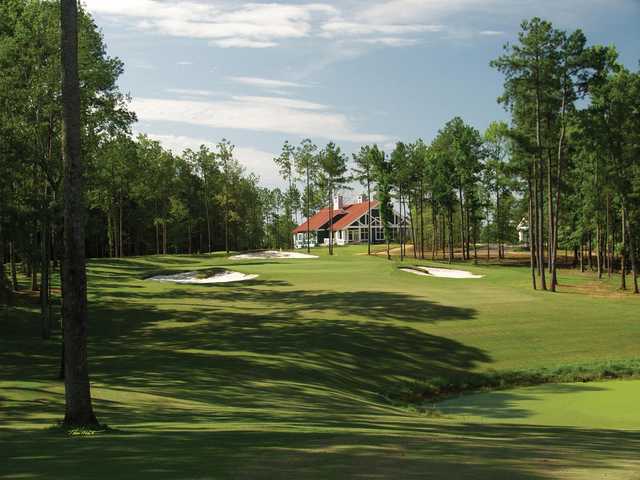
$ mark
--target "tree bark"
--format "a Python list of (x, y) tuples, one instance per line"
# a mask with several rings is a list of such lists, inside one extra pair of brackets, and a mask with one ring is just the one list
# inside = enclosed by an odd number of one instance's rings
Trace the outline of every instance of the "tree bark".
[(530, 264), (532, 280), (532, 286), (535, 291), (537, 289), (536, 276), (536, 254), (535, 230), (535, 224), (533, 214), (533, 196), (534, 194), (532, 186), (532, 170), (530, 166), (529, 171), (528, 185), (529, 189), (528, 209), (529, 215), (529, 224), (528, 239), (530, 254)]
[[(547, 291), (544, 261), (544, 256), (543, 227), (544, 221), (543, 217), (544, 213), (543, 206), (543, 186), (544, 172), (542, 154), (541, 123), (540, 76), (539, 65), (536, 69), (535, 80), (536, 99), (535, 103), (536, 143), (536, 158), (538, 159), (536, 185), (537, 195), (535, 207), (537, 230), (537, 238), (538, 242), (537, 249), (537, 255), (538, 271), (541, 278), (541, 288)], [(536, 60), (539, 61), (539, 56)]]
[(632, 272), (632, 276), (633, 288), (635, 294), (640, 293), (638, 282), (637, 267), (635, 247), (635, 239), (633, 235), (633, 231), (631, 227), (631, 223), (627, 218), (627, 233), (629, 241), (629, 257), (631, 265)]
[(19, 291), (19, 284), (17, 278), (17, 272), (15, 254), (15, 249), (13, 241), (9, 241), (9, 257), (11, 274), (12, 286), (13, 291)]
[(621, 284), (620, 288), (623, 290), (626, 290), (626, 241), (627, 243), (626, 234), (626, 216), (625, 207), (623, 203), (621, 210), (621, 238), (622, 242), (621, 255)]
[(370, 181), (369, 172), (367, 172), (367, 190), (368, 212), (368, 240), (367, 238), (368, 255), (371, 255), (371, 237), (372, 231), (371, 224), (372, 226), (371, 211), (371, 200)]
[[(48, 208), (45, 207), (45, 212), (42, 223), (41, 242), (41, 287), (40, 292), (41, 314), (42, 338), (48, 340), (51, 336), (52, 327), (51, 323), (49, 293), (50, 288), (49, 283), (50, 260), (49, 255), (49, 241)], [(46, 195), (46, 187), (45, 189), (45, 197)]]
[(81, 155), (81, 118), (80, 87), (78, 73), (78, 8), (76, 0), (61, 0), (61, 40), (64, 176), (64, 236), (65, 252), (63, 268), (64, 301), (63, 305), (65, 349), (65, 412), (64, 425), (71, 427), (92, 427), (98, 424), (92, 406), (88, 366), (87, 343), (87, 331), (88, 317), (86, 283), (84, 217), (85, 213), (83, 166)]

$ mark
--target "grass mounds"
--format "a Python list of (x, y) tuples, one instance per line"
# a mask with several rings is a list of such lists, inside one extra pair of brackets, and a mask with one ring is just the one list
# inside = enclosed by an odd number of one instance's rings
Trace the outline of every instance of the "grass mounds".
[(395, 404), (421, 404), (425, 402), (433, 402), (468, 393), (472, 393), (557, 383), (584, 383), (619, 379), (640, 378), (640, 359), (616, 361), (575, 365), (567, 365), (554, 368), (543, 368), (526, 370), (494, 371), (479, 373), (471, 373), (452, 378), (435, 377), (414, 382), (402, 390), (385, 395), (388, 400)]

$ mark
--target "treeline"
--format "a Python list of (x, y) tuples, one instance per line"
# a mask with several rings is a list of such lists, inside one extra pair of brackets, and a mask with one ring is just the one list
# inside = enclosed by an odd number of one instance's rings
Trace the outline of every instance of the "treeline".
[[(618, 63), (615, 47), (588, 46), (586, 36), (579, 30), (570, 33), (555, 29), (549, 22), (536, 18), (522, 23), (517, 43), (504, 46), (504, 54), (490, 64), (505, 76), (504, 93), (499, 100), (511, 115), (511, 123), (493, 122), (483, 135), (458, 117), (447, 123), (432, 142), (398, 143), (388, 156), (376, 146), (364, 146), (353, 156), (354, 169), (345, 177), (346, 159), (341, 155), (327, 165), (326, 159), (336, 158), (331, 148), (317, 157), (303, 154), (310, 145), (304, 142), (296, 150), (286, 142), (281, 157), (282, 173), (289, 186), (285, 196), (285, 210), (290, 213), (302, 208), (309, 215), (320, 205), (330, 205), (332, 189), (345, 187), (348, 179), (361, 181), (370, 197), (375, 196), (381, 203), (381, 212), (389, 240), (388, 224), (394, 207), (410, 221), (409, 238), (400, 237), (400, 259), (406, 255), (405, 243), (412, 243), (415, 257), (478, 259), (483, 253), (478, 251), (478, 242), (497, 245), (498, 257), (504, 258), (504, 244), (516, 241), (516, 225), (524, 217), (528, 235), (532, 288), (557, 290), (558, 250), (573, 251), (574, 265), (595, 270), (599, 278), (619, 271), (622, 290), (627, 288), (627, 274), (632, 273), (632, 289), (638, 294), (637, 274), (640, 239), (640, 73), (629, 71)], [(309, 207), (310, 198), (320, 198)], [(296, 160), (292, 169), (290, 157)]]
[[(144, 135), (134, 138), (130, 132), (136, 115), (128, 109), (128, 98), (118, 89), (117, 80), (125, 68), (119, 59), (108, 56), (102, 36), (89, 14), (80, 10), (78, 23), (82, 137), (86, 199), (86, 252), (91, 257), (117, 257), (158, 253), (197, 253), (288, 246), (292, 220), (284, 216), (282, 192), (261, 187), (256, 176), (245, 172), (234, 155), (234, 146), (224, 139), (212, 150), (204, 147), (175, 154)], [(0, 4), (0, 193), (0, 289), (18, 289), (18, 270), (30, 277), (32, 290), (42, 289), (46, 305), (50, 267), (58, 268), (62, 256), (63, 196), (62, 124), (59, 2), (28, 0), (10, 0)]]

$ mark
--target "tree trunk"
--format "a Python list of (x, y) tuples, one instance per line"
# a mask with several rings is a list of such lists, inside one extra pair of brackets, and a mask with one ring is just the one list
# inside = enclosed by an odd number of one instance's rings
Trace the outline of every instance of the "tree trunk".
[(307, 164), (306, 171), (306, 206), (307, 228), (307, 238), (306, 236), (307, 252), (309, 255), (310, 251), (310, 194), (310, 170)]
[(83, 166), (81, 155), (81, 117), (80, 88), (78, 74), (78, 38), (77, 25), (78, 9), (76, 0), (61, 0), (61, 45), (64, 169), (64, 236), (65, 252), (63, 268), (64, 301), (63, 305), (65, 349), (65, 425), (71, 427), (92, 427), (98, 424), (92, 408), (88, 367), (87, 338), (88, 311), (87, 306), (84, 219), (85, 212)]
[(621, 210), (621, 239), (622, 243), (621, 252), (621, 285), (620, 287), (622, 290), (626, 290), (626, 244), (627, 240), (626, 229), (626, 216), (625, 207), (623, 203)]
[(454, 249), (453, 240), (453, 210), (450, 206), (449, 211), (449, 217), (448, 234), (449, 242), (448, 240), (449, 246), (449, 257), (448, 262), (451, 263), (454, 261), (454, 252), (453, 247)]
[(11, 275), (12, 285), (13, 291), (19, 291), (19, 284), (17, 278), (17, 272), (15, 255), (15, 251), (14, 242), (10, 240), (9, 245), (9, 256)]
[(119, 205), (119, 226), (118, 230), (119, 236), (119, 258), (120, 258), (124, 256), (123, 245), (123, 212), (122, 201), (120, 198)]
[(612, 237), (613, 235), (613, 229), (611, 225), (610, 198), (610, 194), (607, 194), (606, 217), (607, 215), (607, 259), (608, 257), (607, 264), (608, 278), (610, 279), (612, 275), (613, 265), (612, 267), (613, 259), (613, 245), (614, 245)]
[(638, 282), (636, 255), (635, 240), (631, 226), (631, 222), (627, 219), (627, 233), (629, 241), (629, 254), (632, 272), (633, 289), (635, 294), (640, 293)]
[(460, 215), (461, 227), (461, 242), (462, 256), (462, 260), (466, 259), (465, 254), (465, 223), (464, 206), (462, 186), (459, 186), (458, 190), (459, 190)]
[(160, 228), (159, 223), (157, 220), (155, 223), (156, 251), (156, 255), (159, 255), (160, 253)]
[(400, 261), (402, 262), (404, 259), (404, 252), (403, 248), (404, 244), (404, 213), (403, 209), (404, 205), (402, 193), (402, 189), (400, 189), (400, 220), (399, 224), (400, 242)]
[[(40, 293), (41, 313), (42, 339), (50, 339), (52, 329), (50, 313), (49, 286), (49, 271), (50, 267), (49, 248), (48, 208), (46, 206), (44, 216), (42, 223), (41, 244), (41, 288)], [(45, 197), (46, 195), (46, 186), (45, 188)]]
[(593, 262), (592, 260), (593, 256), (592, 237), (592, 233), (593, 232), (589, 231), (588, 238), (588, 266), (590, 271), (593, 271)]
[(535, 115), (536, 133), (536, 157), (538, 161), (537, 167), (536, 190), (537, 191), (535, 207), (537, 231), (536, 235), (538, 240), (537, 251), (537, 255), (538, 271), (541, 278), (541, 288), (547, 291), (544, 261), (544, 256), (543, 227), (544, 222), (543, 215), (543, 186), (544, 172), (542, 154), (541, 123), (540, 102), (541, 104), (540, 93), (540, 74), (538, 65), (535, 73), (536, 89)]
[(424, 188), (422, 176), (421, 175), (420, 182), (420, 190), (419, 194), (420, 196), (419, 200), (420, 204), (420, 241), (421, 259), (425, 259), (425, 246), (424, 223)]
[(163, 236), (163, 255), (167, 255), (167, 233), (166, 220), (163, 220), (162, 224)]
[(536, 255), (535, 228), (535, 224), (533, 214), (533, 196), (534, 194), (532, 186), (532, 170), (530, 166), (529, 171), (528, 185), (529, 191), (528, 207), (529, 217), (529, 225), (528, 238), (530, 254), (530, 265), (532, 280), (532, 285), (534, 290), (537, 290), (536, 277)]
[(333, 193), (332, 188), (329, 188), (329, 225), (329, 242), (328, 247), (330, 255), (333, 255)]
[(431, 214), (432, 218), (432, 244), (431, 261), (435, 260), (436, 253), (437, 247), (438, 231), (437, 212), (434, 205), (432, 200)]
[(369, 175), (367, 172), (367, 190), (368, 212), (368, 228), (367, 249), (368, 255), (371, 255), (371, 240), (372, 230), (371, 225), (372, 227), (371, 210), (371, 199), (370, 182)]

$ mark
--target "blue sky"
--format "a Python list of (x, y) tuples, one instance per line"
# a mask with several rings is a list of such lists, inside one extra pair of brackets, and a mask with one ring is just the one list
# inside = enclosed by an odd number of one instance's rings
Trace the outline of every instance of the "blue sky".
[(224, 137), (236, 144), (236, 158), (271, 187), (280, 183), (271, 157), (277, 155), (284, 140), (296, 143), (308, 137), (321, 146), (333, 139), (349, 154), (365, 143), (377, 143), (390, 150), (395, 141), (431, 140), (443, 124), (457, 114), (482, 131), (492, 120), (508, 118), (496, 99), (501, 92), (502, 77), (487, 65), (502, 53), (502, 45), (515, 39), (521, 19), (540, 16), (553, 22), (559, 29), (583, 29), (591, 43), (616, 44), (623, 64), (636, 70), (640, 59), (640, 0), (341, 0), (247, 2), (243, 1), (83, 0), (104, 34), (109, 54), (123, 59), (126, 70), (119, 85), (133, 97), (132, 106), (140, 119), (134, 130), (148, 134), (176, 152), (205, 143), (214, 144)]

